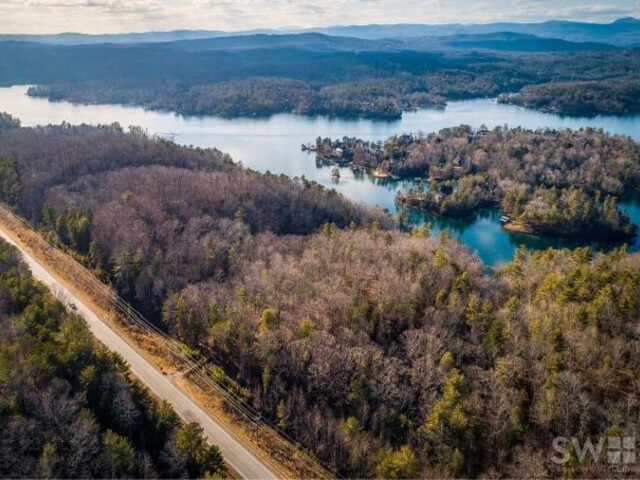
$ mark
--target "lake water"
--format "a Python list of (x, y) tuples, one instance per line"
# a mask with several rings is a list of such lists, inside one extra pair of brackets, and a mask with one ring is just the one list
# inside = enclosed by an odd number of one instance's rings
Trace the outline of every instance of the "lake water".
[[(640, 116), (577, 118), (523, 109), (515, 106), (498, 104), (492, 99), (451, 102), (444, 110), (422, 110), (405, 113), (401, 120), (389, 122), (360, 119), (338, 119), (326, 117), (307, 117), (288, 114), (275, 115), (268, 118), (223, 118), (215, 116), (186, 117), (172, 113), (149, 111), (136, 107), (113, 105), (77, 105), (27, 97), (25, 85), (0, 89), (0, 112), (5, 111), (21, 119), (24, 126), (56, 124), (66, 121), (73, 124), (106, 124), (117, 122), (124, 126), (140, 125), (151, 133), (168, 137), (181, 144), (217, 148), (228, 153), (246, 166), (262, 172), (283, 173), (291, 177), (302, 176), (337, 190), (353, 200), (395, 211), (394, 198), (398, 191), (409, 186), (412, 182), (375, 179), (348, 167), (341, 168), (341, 178), (336, 182), (330, 178), (331, 169), (316, 163), (314, 154), (301, 152), (301, 143), (314, 142), (317, 136), (328, 137), (354, 136), (369, 140), (384, 140), (393, 134), (431, 132), (446, 127), (467, 124), (475, 128), (483, 124), (490, 128), (500, 125), (519, 126), (530, 128), (561, 128), (600, 127), (609, 132), (626, 135), (640, 141)], [(415, 212), (411, 216), (415, 222), (430, 221), (434, 232), (447, 228), (489, 265), (509, 261), (518, 245), (536, 249), (552, 246), (577, 246), (586, 244), (505, 232), (500, 226), (497, 212), (486, 211), (469, 220), (440, 219)], [(634, 195), (619, 204), (627, 210), (635, 223), (640, 225), (640, 195)], [(640, 250), (640, 239), (636, 239), (630, 250)], [(592, 245), (598, 248), (612, 248), (606, 245)]]

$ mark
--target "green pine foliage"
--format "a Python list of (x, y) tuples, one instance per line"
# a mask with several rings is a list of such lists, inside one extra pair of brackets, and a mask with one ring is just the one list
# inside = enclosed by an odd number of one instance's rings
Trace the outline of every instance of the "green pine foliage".
[(224, 463), (217, 447), (206, 445), (201, 428), (195, 424), (183, 424), (169, 405), (157, 401), (131, 377), (127, 366), (120, 358), (97, 345), (81, 318), (65, 311), (62, 305), (34, 280), (14, 249), (3, 241), (0, 245), (0, 410), (0, 478), (177, 478), (182, 477), (199, 478), (226, 473)]

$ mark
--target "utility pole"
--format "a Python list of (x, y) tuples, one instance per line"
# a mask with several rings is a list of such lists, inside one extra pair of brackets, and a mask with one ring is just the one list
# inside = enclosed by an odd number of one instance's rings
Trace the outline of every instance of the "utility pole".
[(254, 417), (255, 427), (255, 440), (257, 445), (259, 445), (259, 422), (261, 418), (261, 417), (259, 414)]

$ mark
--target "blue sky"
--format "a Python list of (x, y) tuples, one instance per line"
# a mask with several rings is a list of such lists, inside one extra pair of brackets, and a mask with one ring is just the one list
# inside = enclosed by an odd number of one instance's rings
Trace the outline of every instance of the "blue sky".
[(304, 27), (352, 24), (381, 23), (483, 23), (498, 21), (536, 22), (551, 19), (562, 19), (606, 22), (624, 16), (640, 17), (640, 0), (583, 1), (573, 0), (420, 0), (264, 0), (0, 0), (0, 33), (52, 33), (68, 31), (91, 33), (105, 33), (156, 30), (195, 29), (243, 30), (264, 27)]

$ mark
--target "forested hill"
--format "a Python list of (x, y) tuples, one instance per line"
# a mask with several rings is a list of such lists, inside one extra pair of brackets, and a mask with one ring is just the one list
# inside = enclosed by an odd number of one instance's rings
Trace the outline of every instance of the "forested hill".
[[(617, 48), (600, 43), (577, 43), (505, 32), (487, 35), (466, 35), (406, 40), (370, 40), (322, 35), (313, 33), (292, 35), (256, 35), (129, 45), (105, 44), (72, 46), (50, 45), (32, 42), (0, 41), (0, 77), (3, 84), (18, 83), (46, 83), (70, 81), (81, 84), (86, 81), (109, 83), (115, 79), (109, 69), (117, 65), (122, 81), (153, 79), (156, 74), (163, 73), (168, 80), (189, 83), (211, 82), (253, 76), (285, 77), (308, 81), (316, 80), (315, 86), (382, 74), (387, 78), (401, 72), (416, 74), (447, 68), (474, 69), (477, 63), (509, 61), (509, 57), (497, 57), (487, 54), (482, 55), (444, 54), (441, 50), (504, 50), (530, 52), (595, 52)], [(229, 62), (240, 57), (244, 60), (240, 64)]]
[[(30, 95), (87, 103), (122, 103), (178, 112), (183, 114), (264, 115), (285, 112), (302, 114), (397, 119), (408, 109), (442, 107), (447, 100), (495, 96), (507, 92), (516, 92), (525, 86), (556, 82), (617, 80), (619, 85), (631, 80), (640, 68), (640, 49), (622, 49), (600, 44), (584, 44), (505, 33), (482, 36), (463, 36), (406, 41), (352, 39), (311, 33), (296, 35), (259, 35), (131, 45), (102, 44), (96, 45), (62, 46), (23, 42), (0, 42), (0, 84), (30, 84), (39, 86), (28, 91)], [(629, 107), (623, 100), (622, 109)]]
[(206, 445), (201, 428), (194, 423), (184, 425), (168, 404), (160, 403), (131, 378), (127, 365), (118, 357), (97, 345), (81, 318), (65, 311), (64, 307), (38, 283), (34, 281), (15, 248), (0, 240), (0, 422), (0, 478), (198, 478), (227, 475), (219, 449)]
[(263, 29), (251, 31), (235, 32), (196, 30), (181, 30), (162, 32), (148, 32), (117, 34), (90, 35), (77, 33), (67, 33), (44, 35), (0, 35), (0, 41), (29, 41), (52, 44), (67, 45), (110, 43), (126, 44), (131, 43), (149, 43), (258, 34), (295, 34), (307, 32), (324, 33), (328, 35), (352, 37), (366, 39), (408, 39), (422, 37), (436, 37), (441, 36), (490, 34), (504, 32), (520, 33), (575, 42), (594, 42), (622, 46), (630, 46), (640, 43), (640, 20), (633, 18), (622, 18), (607, 24), (566, 21), (549, 21), (541, 23), (515, 23), (503, 22), (483, 24), (444, 24), (440, 25), (418, 24), (388, 24), (337, 26), (304, 30), (294, 29), (275, 30), (271, 29)]
[[(116, 257), (121, 287), (149, 311), (159, 312), (164, 292), (210, 276), (224, 277), (228, 272), (227, 257), (233, 244), (249, 233), (272, 233), (280, 235), (301, 235), (318, 232), (326, 222), (340, 226), (377, 224), (388, 228), (395, 223), (388, 214), (352, 203), (336, 192), (304, 179), (256, 173), (234, 164), (230, 158), (219, 151), (182, 147), (168, 141), (150, 138), (142, 130), (134, 128), (127, 132), (118, 125), (97, 127), (64, 125), (38, 128), (11, 128), (0, 135), (0, 170), (3, 176), (1, 198), (29, 218), (44, 222), (61, 234), (64, 242), (91, 258), (94, 266), (109, 276)], [(142, 254), (146, 257), (142, 270), (132, 265), (133, 257)], [(210, 260), (193, 264), (191, 269), (184, 266), (201, 255), (210, 255)], [(126, 231), (120, 231), (115, 225), (126, 226)], [(70, 199), (81, 192), (81, 198)]]
[[(31, 219), (44, 234), (68, 250), (153, 318), (161, 328), (184, 343), (241, 397), (345, 477), (369, 478), (494, 477), (607, 477), (630, 474), (623, 466), (577, 459), (568, 448), (558, 464), (552, 440), (559, 436), (592, 439), (608, 436), (638, 436), (639, 380), (640, 256), (621, 249), (605, 255), (585, 249), (530, 253), (519, 249), (512, 261), (489, 276), (480, 261), (449, 235), (431, 236), (426, 226), (407, 232), (396, 231), (384, 215), (351, 204), (340, 196), (303, 181), (258, 174), (234, 166), (218, 152), (191, 149), (147, 137), (135, 128), (129, 134), (116, 126), (20, 128), (8, 118), (0, 117), (0, 183), (2, 198)], [(554, 157), (559, 169), (568, 167), (573, 155)], [(597, 137), (592, 146), (607, 148)]]
[(552, 38), (576, 42), (590, 42), (607, 43), (620, 46), (632, 46), (640, 40), (640, 20), (633, 18), (622, 18), (616, 21), (605, 24), (554, 20), (540, 23), (517, 23), (503, 22), (483, 24), (454, 24), (432, 25), (409, 24), (391, 25), (361, 25), (328, 27), (319, 31), (332, 35), (342, 35), (373, 39), (382, 38), (413, 38), (425, 36), (471, 35), (510, 32), (534, 35), (544, 38)]
[(462, 34), (439, 37), (424, 37), (413, 40), (408, 40), (402, 45), (407, 48), (422, 50), (487, 50), (517, 52), (584, 52), (613, 51), (618, 48), (607, 43), (589, 42), (574, 42), (553, 38), (543, 38), (533, 35), (508, 32), (498, 32), (490, 34)]
[(640, 79), (628, 79), (622, 80), (613, 78), (608, 80), (580, 82), (556, 82), (524, 87), (515, 95), (503, 95), (498, 98), (498, 102), (516, 104), (526, 107), (568, 115), (589, 116), (613, 114), (632, 114), (640, 112)]

